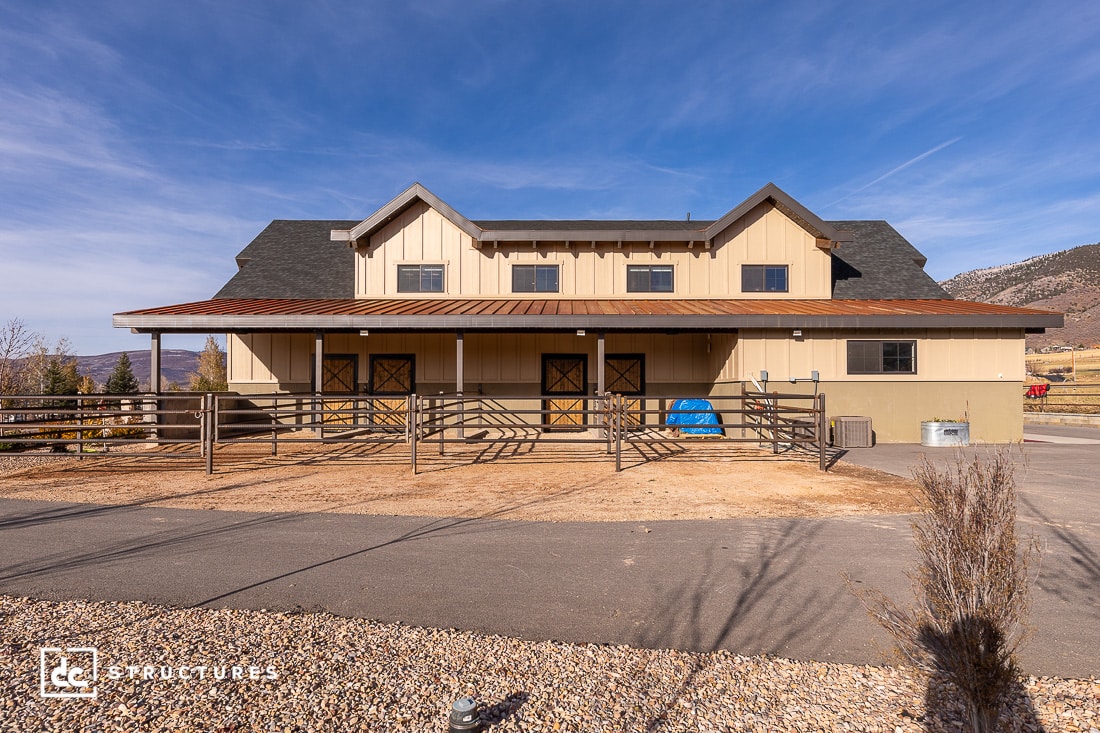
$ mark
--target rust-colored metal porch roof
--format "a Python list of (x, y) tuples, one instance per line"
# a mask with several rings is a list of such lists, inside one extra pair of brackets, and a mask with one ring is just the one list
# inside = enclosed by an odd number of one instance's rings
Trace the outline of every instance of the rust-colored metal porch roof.
[(726, 330), (741, 328), (927, 328), (931, 327), (1024, 328), (1061, 327), (1063, 315), (1050, 311), (953, 300), (699, 299), (527, 299), (484, 298), (464, 299), (235, 299), (223, 298), (124, 312), (113, 315), (114, 326), (146, 331), (187, 332), (278, 330), (456, 330), (575, 329), (640, 330), (651, 329)]

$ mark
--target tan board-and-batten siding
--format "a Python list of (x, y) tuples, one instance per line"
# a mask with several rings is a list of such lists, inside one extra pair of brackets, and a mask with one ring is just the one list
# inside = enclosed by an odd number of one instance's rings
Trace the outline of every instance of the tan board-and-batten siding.
[[(710, 243), (687, 236), (679, 243), (600, 239), (573, 241), (479, 242), (423, 201), (415, 203), (357, 248), (355, 276), (357, 298), (425, 298), (423, 293), (399, 293), (397, 287), (397, 266), (424, 264), (444, 266), (444, 290), (428, 298), (497, 297), (544, 299), (544, 294), (512, 293), (511, 265), (556, 265), (559, 269), (559, 298), (630, 298), (638, 296), (627, 291), (626, 265), (669, 265), (673, 267), (674, 291), (669, 293), (647, 293), (645, 297), (665, 299), (725, 297), (741, 291), (741, 264), (787, 265), (789, 289), (785, 292), (752, 294), (760, 299), (828, 299), (831, 291), (831, 260), (828, 252), (818, 247), (816, 238), (768, 203), (761, 203), (744, 218), (732, 224)], [(589, 236), (608, 236), (608, 232), (596, 231)]]

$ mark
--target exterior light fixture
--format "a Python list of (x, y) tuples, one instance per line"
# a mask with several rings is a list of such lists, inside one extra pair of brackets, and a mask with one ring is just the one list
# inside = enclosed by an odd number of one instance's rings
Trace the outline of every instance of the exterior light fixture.
[(795, 338), (801, 338), (803, 334), (801, 329), (794, 329), (792, 335)]
[(585, 329), (579, 329), (575, 332), (577, 336), (584, 336), (587, 334), (586, 333)]
[(464, 733), (481, 730), (481, 722), (476, 701), (470, 697), (464, 697), (454, 701), (448, 720), (448, 733)]

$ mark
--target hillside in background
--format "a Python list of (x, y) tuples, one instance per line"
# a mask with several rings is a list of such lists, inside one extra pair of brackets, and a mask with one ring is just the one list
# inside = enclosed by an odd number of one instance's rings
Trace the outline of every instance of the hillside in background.
[[(189, 374), (197, 370), (199, 352), (175, 349), (161, 349), (161, 371), (165, 382), (175, 382), (186, 388), (189, 382)], [(122, 352), (113, 352), (107, 354), (77, 357), (79, 373), (90, 375), (101, 389), (115, 366)], [(150, 374), (150, 353), (147, 349), (127, 351), (135, 375), (144, 388), (148, 385)]]
[(1027, 345), (1037, 349), (1045, 346), (1064, 345), (1071, 346), (1100, 344), (1100, 242), (1031, 258), (1021, 262), (965, 272), (939, 284), (957, 299), (1024, 307), (1044, 308), (1065, 313), (1065, 327), (1058, 329), (1047, 329), (1046, 334), (1027, 335)]

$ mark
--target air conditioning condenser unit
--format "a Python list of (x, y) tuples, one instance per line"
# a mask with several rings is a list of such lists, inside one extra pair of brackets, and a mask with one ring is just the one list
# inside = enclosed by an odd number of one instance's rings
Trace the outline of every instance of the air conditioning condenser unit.
[(872, 448), (873, 440), (871, 417), (845, 416), (839, 416), (831, 419), (832, 435), (832, 443), (834, 447), (843, 448)]

